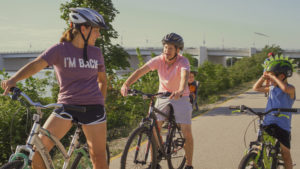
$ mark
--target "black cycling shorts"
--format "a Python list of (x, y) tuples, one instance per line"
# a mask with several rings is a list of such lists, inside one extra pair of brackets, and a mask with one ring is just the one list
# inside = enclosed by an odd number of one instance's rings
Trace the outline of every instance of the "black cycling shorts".
[(263, 127), (266, 132), (271, 136), (275, 137), (278, 141), (289, 149), (290, 149), (291, 136), (290, 132), (287, 131), (279, 127), (279, 126), (275, 124), (271, 124)]
[(60, 115), (65, 112), (72, 116), (73, 120), (74, 121), (80, 124), (90, 125), (94, 124), (98, 124), (102, 123), (106, 121), (106, 114), (104, 106), (99, 104), (95, 104), (97, 105), (74, 105), (77, 106), (84, 107), (86, 108), (86, 112), (79, 112), (72, 110), (64, 110), (64, 108), (63, 107), (55, 110), (54, 111), (55, 116), (61, 118), (65, 119), (69, 119), (64, 115)]

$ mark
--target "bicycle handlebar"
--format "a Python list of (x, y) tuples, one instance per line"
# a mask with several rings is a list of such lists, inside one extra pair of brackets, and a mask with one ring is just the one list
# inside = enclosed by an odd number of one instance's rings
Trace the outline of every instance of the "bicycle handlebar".
[(242, 112), (249, 111), (254, 114), (259, 116), (261, 115), (263, 116), (269, 113), (274, 111), (283, 112), (295, 112), (299, 111), (297, 109), (281, 108), (273, 108), (265, 112), (256, 112), (250, 108), (244, 105), (239, 105), (241, 106), (229, 106), (229, 110), (230, 109), (240, 110)]
[(144, 93), (141, 91), (133, 89), (129, 89), (128, 91), (128, 95), (133, 96), (135, 96), (139, 94), (142, 95), (143, 99), (147, 99), (159, 96), (160, 97), (167, 97), (171, 95), (173, 93), (169, 92), (161, 92), (153, 94), (145, 93)]
[(33, 102), (29, 96), (28, 96), (24, 93), (18, 88), (16, 87), (12, 87), (11, 89), (10, 87), (10, 92), (12, 92), (11, 98), (12, 100), (16, 100), (21, 96), (23, 96), (29, 103), (31, 105), (35, 107), (46, 108), (59, 108), (63, 107), (66, 111), (67, 110), (82, 112), (86, 112), (86, 108), (84, 107), (77, 106), (73, 105), (67, 105), (55, 103), (53, 103), (46, 105), (42, 105), (41, 103), (37, 102)]

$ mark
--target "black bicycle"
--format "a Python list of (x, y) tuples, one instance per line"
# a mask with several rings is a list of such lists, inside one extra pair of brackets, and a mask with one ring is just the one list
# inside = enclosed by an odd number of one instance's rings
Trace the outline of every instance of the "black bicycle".
[[(54, 169), (55, 167), (49, 152), (46, 149), (40, 138), (37, 136), (40, 134), (47, 136), (56, 146), (62, 155), (64, 162), (62, 167), (58, 167), (64, 169), (69, 168), (73, 169), (80, 168), (93, 168), (89, 158), (89, 154), (87, 144), (82, 144), (79, 139), (82, 132), (81, 125), (77, 121), (73, 119), (71, 115), (63, 111), (60, 115), (71, 119), (76, 128), (71, 140), (68, 151), (66, 149), (60, 141), (60, 140), (53, 135), (47, 130), (41, 127), (41, 121), (43, 114), (42, 109), (52, 108), (56, 108), (66, 110), (71, 110), (85, 113), (84, 112), (86, 111), (85, 107), (76, 106), (59, 104), (55, 103), (44, 105), (38, 102), (34, 102), (23, 92), (19, 89), (14, 87), (9, 91), (13, 92), (11, 96), (12, 100), (17, 100), (21, 102), (28, 110), (32, 105), (36, 110), (36, 114), (33, 115), (33, 124), (25, 145), (18, 145), (14, 153), (10, 157), (9, 161), (4, 165), (0, 167), (0, 169), (15, 169), (28, 168), (31, 166), (33, 155), (34, 157), (35, 152), (39, 152), (45, 165), (47, 169)], [(106, 148), (107, 161), (109, 165), (110, 155), (108, 145), (107, 144)], [(23, 102), (24, 98), (31, 106), (29, 106)], [(21, 99), (21, 95), (23, 99)]]
[[(154, 101), (155, 97), (168, 97), (171, 93), (167, 92), (165, 93), (147, 94), (137, 90), (129, 90), (128, 94), (133, 96), (140, 95), (145, 99), (150, 99), (150, 104), (149, 111), (147, 117), (143, 118), (141, 122), (139, 127), (134, 130), (130, 136), (127, 142), (121, 158), (121, 169), (144, 168), (156, 169), (157, 165), (162, 160), (167, 160), (170, 169), (180, 169), (184, 167), (186, 160), (184, 148), (185, 140), (183, 137), (180, 126), (176, 123), (173, 108), (171, 104), (168, 105), (170, 109), (168, 115), (162, 112), (154, 107)], [(166, 117), (167, 121), (167, 130), (165, 140), (161, 135), (157, 123), (157, 118), (155, 113), (158, 113)], [(156, 140), (155, 137), (154, 130), (157, 134)]]
[(246, 152), (245, 156), (241, 160), (238, 168), (241, 169), (278, 169), (284, 165), (281, 154), (279, 141), (275, 138), (266, 133), (262, 124), (264, 117), (271, 112), (276, 111), (275, 116), (288, 118), (290, 117), (280, 112), (297, 112), (297, 109), (278, 108), (274, 108), (265, 112), (256, 112), (250, 108), (244, 105), (239, 106), (231, 106), (228, 108), (237, 110), (239, 112), (249, 112), (253, 114), (258, 116), (258, 123), (259, 127), (257, 139), (258, 140), (250, 142), (249, 148)]

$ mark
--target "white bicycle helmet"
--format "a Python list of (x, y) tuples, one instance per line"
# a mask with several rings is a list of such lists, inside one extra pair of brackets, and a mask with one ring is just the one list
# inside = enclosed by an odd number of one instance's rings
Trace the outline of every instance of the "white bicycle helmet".
[[(107, 25), (106, 25), (104, 20), (102, 16), (97, 12), (89, 8), (86, 8), (78, 7), (76, 8), (70, 8), (71, 13), (70, 11), (69, 17), (72, 24), (75, 29), (78, 29), (84, 41), (83, 57), (85, 64), (88, 60), (87, 51), (88, 41), (93, 27), (95, 27), (103, 29), (108, 29)], [(82, 25), (92, 26), (90, 27), (92, 27), (86, 39), (80, 29), (81, 24)]]
[(106, 25), (104, 20), (102, 16), (97, 12), (89, 8), (86, 8), (78, 7), (76, 8), (70, 8), (71, 13), (70, 11), (69, 17), (71, 22), (76, 25), (88, 25), (94, 27), (98, 27), (106, 29), (108, 29), (107, 25)]

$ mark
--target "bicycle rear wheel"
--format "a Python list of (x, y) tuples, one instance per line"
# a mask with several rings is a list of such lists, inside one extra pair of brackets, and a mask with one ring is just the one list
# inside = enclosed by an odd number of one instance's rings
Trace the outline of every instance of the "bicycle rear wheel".
[(238, 169), (256, 169), (261, 168), (259, 169), (264, 169), (264, 166), (260, 164), (258, 164), (256, 157), (257, 157), (257, 153), (255, 152), (250, 152), (246, 154), (242, 159), (239, 165)]
[(149, 167), (151, 164), (151, 169), (156, 169), (157, 159), (157, 150), (153, 134), (147, 127), (140, 127), (136, 129), (135, 129), (131, 135), (130, 136), (127, 142), (121, 158), (121, 169), (145, 169)]
[(184, 167), (186, 160), (184, 146), (185, 139), (183, 137), (182, 139), (182, 134), (180, 130), (176, 127), (173, 127), (170, 132), (170, 133), (167, 137), (167, 138), (166, 142), (168, 143), (167, 152), (169, 158), (167, 159), (169, 168), (172, 169), (180, 169)]
[(20, 160), (16, 160), (16, 161), (9, 162), (2, 166), (0, 169), (22, 169), (22, 167), (24, 163), (24, 162)]
[[(88, 163), (92, 163), (89, 161), (89, 157), (87, 160), (86, 158), (84, 162), (82, 159), (83, 155), (84, 156), (82, 152), (78, 152), (72, 164), (70, 169), (84, 168), (82, 167), (86, 168), (89, 167), (90, 164)], [(106, 144), (106, 153), (107, 165), (109, 165), (110, 161), (110, 153), (108, 144)], [(85, 149), (86, 153), (88, 153), (88, 149), (86, 147)]]

